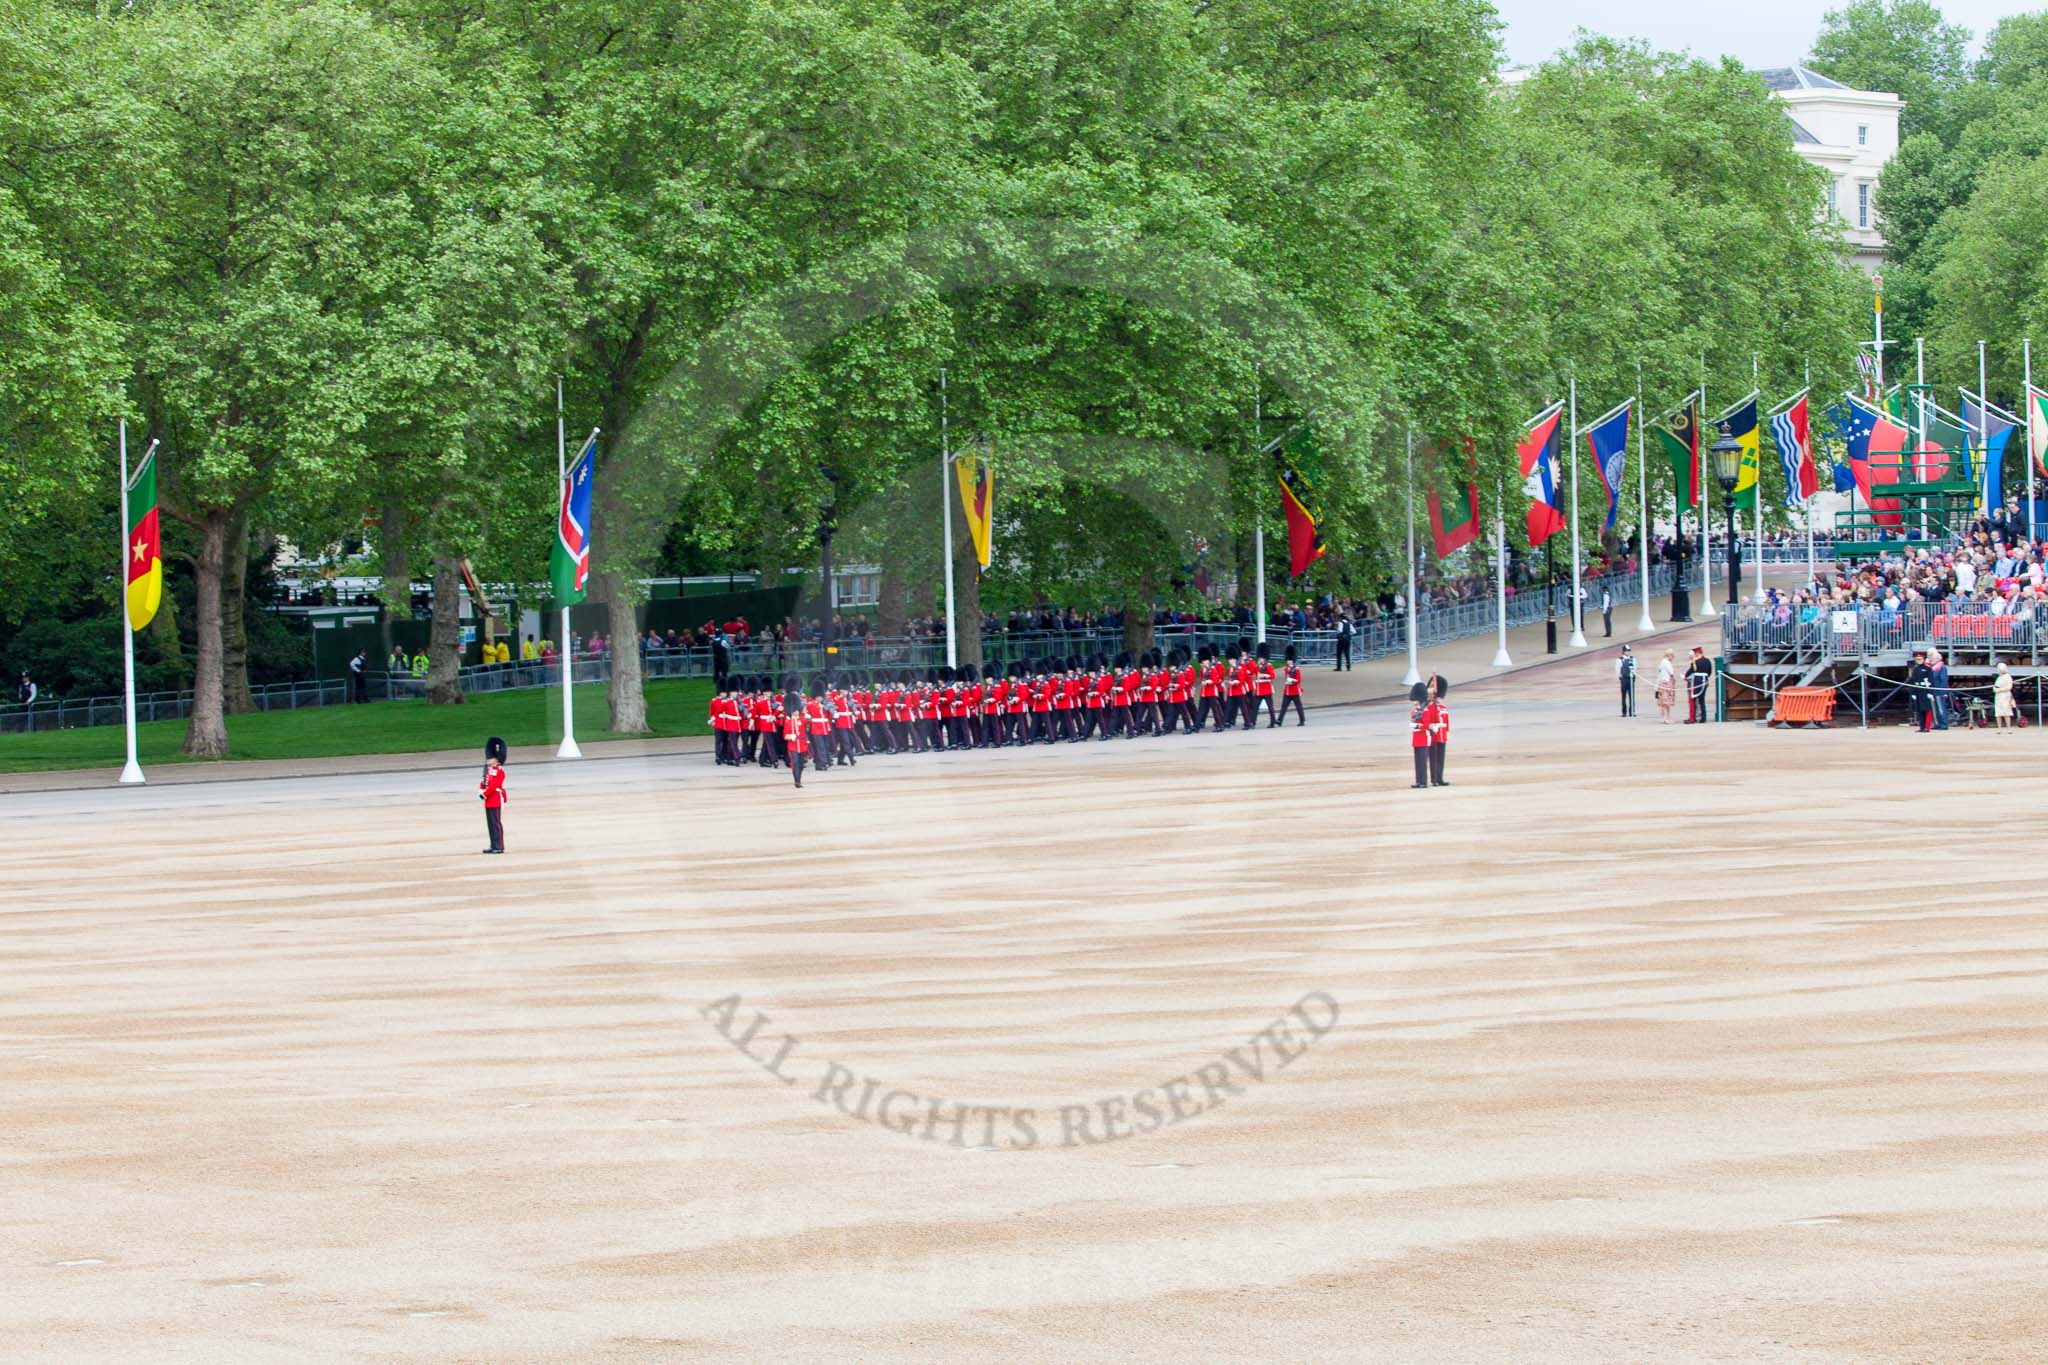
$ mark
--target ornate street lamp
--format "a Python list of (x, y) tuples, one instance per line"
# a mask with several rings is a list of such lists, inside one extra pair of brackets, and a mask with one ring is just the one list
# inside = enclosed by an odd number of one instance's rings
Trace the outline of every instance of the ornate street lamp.
[(1722, 423), (1721, 433), (1711, 448), (1716, 478), (1724, 495), (1724, 505), (1727, 510), (1729, 534), (1728, 566), (1729, 572), (1729, 590), (1728, 603), (1731, 608), (1738, 606), (1740, 568), (1740, 549), (1738, 540), (1737, 515), (1732, 495), (1739, 477), (1743, 447), (1732, 435), (1728, 423)]

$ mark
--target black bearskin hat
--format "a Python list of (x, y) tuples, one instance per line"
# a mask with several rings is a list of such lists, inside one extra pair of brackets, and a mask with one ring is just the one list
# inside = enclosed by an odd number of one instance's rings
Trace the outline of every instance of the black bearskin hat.
[(1256, 656), (1259, 660), (1264, 661), (1269, 660), (1271, 656), (1269, 643), (1265, 642), (1260, 642), (1256, 647)]
[(506, 760), (508, 751), (506, 742), (502, 737), (492, 736), (486, 739), (484, 747), (485, 759), (496, 758), (502, 763)]
[(1297, 661), (1297, 652), (1295, 646), (1290, 645), (1286, 647), (1284, 658), (1287, 663), (1292, 664)]
[(809, 685), (809, 695), (814, 698), (823, 697), (826, 687), (824, 679), (818, 676), (813, 676)]

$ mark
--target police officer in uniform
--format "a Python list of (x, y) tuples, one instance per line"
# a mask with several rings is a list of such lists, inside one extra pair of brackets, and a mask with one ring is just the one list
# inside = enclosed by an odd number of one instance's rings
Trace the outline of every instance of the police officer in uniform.
[(1621, 716), (1625, 718), (1636, 716), (1635, 692), (1637, 663), (1629, 644), (1624, 644), (1616, 663), (1616, 674), (1619, 684)]

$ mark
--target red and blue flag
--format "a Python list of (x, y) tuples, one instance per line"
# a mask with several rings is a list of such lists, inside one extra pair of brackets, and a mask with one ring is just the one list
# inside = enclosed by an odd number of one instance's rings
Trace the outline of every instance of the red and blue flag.
[(1524, 490), (1531, 499), (1526, 521), (1528, 543), (1533, 548), (1564, 528), (1567, 522), (1561, 505), (1562, 484), (1558, 474), (1558, 454), (1564, 405), (1556, 402), (1528, 424), (1527, 433), (1517, 447)]

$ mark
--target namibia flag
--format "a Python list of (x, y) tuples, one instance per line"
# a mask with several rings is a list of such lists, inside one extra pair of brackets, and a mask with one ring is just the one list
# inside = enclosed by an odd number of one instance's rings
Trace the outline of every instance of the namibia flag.
[(126, 611), (130, 628), (139, 631), (150, 623), (160, 606), (163, 579), (154, 450), (153, 445), (130, 479), (124, 493), (128, 533), (126, 551)]

